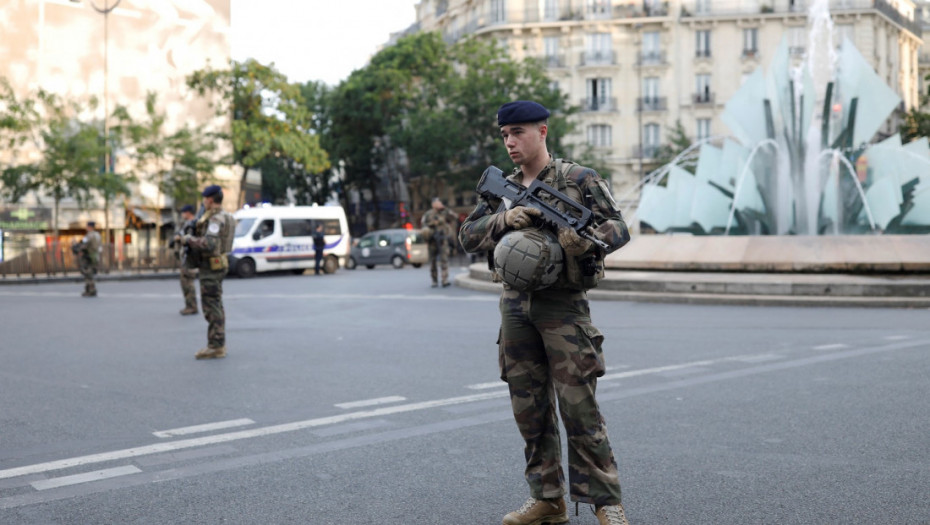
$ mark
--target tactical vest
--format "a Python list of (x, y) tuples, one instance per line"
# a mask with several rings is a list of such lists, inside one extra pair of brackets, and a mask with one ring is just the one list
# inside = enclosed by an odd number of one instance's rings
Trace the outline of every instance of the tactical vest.
[[(563, 269), (557, 281), (548, 288), (563, 289), (586, 290), (595, 288), (604, 276), (604, 255), (599, 249), (578, 256), (572, 257), (566, 255), (563, 259)], [(586, 168), (567, 160), (559, 158), (554, 160), (554, 177), (549, 173), (543, 182), (580, 203), (584, 203), (584, 193), (574, 178)], [(547, 199), (544, 192), (539, 196), (564, 213), (568, 212), (566, 206), (556, 199)], [(503, 281), (497, 274), (490, 256), (489, 258), (490, 267), (493, 273), (492, 280), (497, 283)]]

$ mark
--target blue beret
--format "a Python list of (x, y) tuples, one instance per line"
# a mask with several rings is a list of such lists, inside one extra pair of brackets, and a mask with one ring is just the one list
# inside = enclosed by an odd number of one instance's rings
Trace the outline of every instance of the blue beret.
[(202, 197), (209, 197), (213, 196), (222, 192), (222, 188), (218, 185), (210, 185), (205, 188), (202, 193)]
[(88, 227), (95, 227), (96, 224), (95, 221), (88, 221), (87, 224)]
[(194, 213), (194, 208), (192, 205), (188, 204), (183, 206), (180, 211), (182, 213), (186, 212), (193, 213)]
[(516, 101), (503, 104), (498, 111), (498, 126), (503, 126), (511, 124), (538, 122), (549, 118), (550, 112), (544, 107), (538, 103), (531, 101)]

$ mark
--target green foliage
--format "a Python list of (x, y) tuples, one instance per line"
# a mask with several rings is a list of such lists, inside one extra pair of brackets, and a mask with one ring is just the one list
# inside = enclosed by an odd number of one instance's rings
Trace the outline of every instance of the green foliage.
[[(306, 171), (315, 173), (329, 168), (329, 158), (326, 151), (321, 148), (319, 136), (313, 133), (312, 123), (313, 117), (303, 99), (300, 86), (288, 82), (286, 76), (274, 69), (273, 65), (264, 65), (252, 59), (243, 62), (231, 61), (229, 69), (215, 70), (208, 68), (192, 73), (187, 80), (188, 85), (202, 96), (211, 96), (211, 104), (219, 116), (227, 116), (231, 118), (232, 162), (244, 168), (255, 167), (271, 158), (288, 158)], [(242, 184), (246, 180), (243, 171)]]
[[(692, 143), (685, 130), (680, 120), (676, 120), (676, 123), (674, 127), (667, 128), (668, 136), (668, 140), (658, 148), (653, 163), (659, 166), (663, 166), (671, 162), (680, 154), (690, 147)], [(693, 173), (695, 168), (692, 166), (680, 166), (684, 169)]]
[(930, 137), (930, 113), (921, 112), (918, 108), (913, 108), (905, 114), (903, 122), (899, 125), (899, 130), (902, 142), (906, 143), (920, 137)]
[[(211, 178), (217, 162), (216, 144), (211, 135), (199, 128), (184, 127), (172, 133), (166, 130), (166, 114), (157, 110), (157, 94), (147, 93), (144, 118), (135, 120), (126, 107), (120, 105), (114, 112), (115, 125), (112, 131), (124, 150), (132, 160), (130, 171), (119, 180), (147, 180), (152, 182), (162, 194), (166, 195), (175, 203), (195, 203), (198, 199), (200, 185)], [(125, 193), (124, 188), (118, 185), (110, 187), (118, 193)]]

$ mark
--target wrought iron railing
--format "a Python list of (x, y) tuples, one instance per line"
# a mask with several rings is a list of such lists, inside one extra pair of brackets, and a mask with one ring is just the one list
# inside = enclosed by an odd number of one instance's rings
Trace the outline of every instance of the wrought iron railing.
[[(0, 279), (6, 279), (28, 277), (49, 277), (67, 275), (78, 275), (80, 271), (79, 256), (73, 253), (70, 245), (54, 242), (43, 248), (33, 248), (11, 259), (0, 262)], [(172, 248), (146, 248), (142, 246), (122, 246), (118, 253), (112, 245), (108, 245), (100, 257), (99, 272), (104, 274), (118, 271), (123, 273), (168, 271), (178, 269), (178, 261)]]

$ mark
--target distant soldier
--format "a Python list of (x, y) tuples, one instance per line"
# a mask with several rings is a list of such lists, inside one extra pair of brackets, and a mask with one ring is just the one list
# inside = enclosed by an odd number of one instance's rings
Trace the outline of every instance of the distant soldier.
[(427, 211), (421, 219), (421, 228), (428, 244), (429, 256), (431, 266), (430, 271), (432, 282), (432, 287), (438, 287), (437, 257), (441, 268), (442, 287), (446, 287), (450, 285), (448, 278), (448, 262), (449, 254), (448, 245), (454, 237), (457, 226), (457, 218), (455, 214), (446, 208), (441, 200), (437, 197), (432, 200), (432, 209)]
[(323, 271), (322, 264), (325, 247), (325, 232), (322, 223), (318, 223), (314, 231), (312, 236), (315, 255), (315, 274), (318, 275)]
[(226, 356), (225, 335), (225, 315), (222, 299), (222, 281), (228, 271), (228, 262), (227, 255), (231, 249), (235, 230), (235, 220), (232, 215), (222, 210), (223, 193), (221, 186), (211, 185), (202, 191), (204, 214), (196, 221), (194, 234), (182, 235), (181, 244), (188, 246), (198, 259), (201, 300), (201, 304), (204, 316), (208, 323), (207, 339), (209, 344), (194, 355), (198, 359), (222, 358)]
[(84, 297), (96, 297), (97, 293), (95, 285), (95, 276), (98, 270), (99, 259), (102, 248), (102, 243), (100, 234), (95, 229), (95, 221), (88, 221), (86, 234), (79, 243), (75, 244), (72, 248), (75, 254), (79, 255), (79, 264), (80, 270), (84, 278), (85, 289), (81, 295)]
[(180, 273), (180, 284), (185, 303), (184, 309), (180, 310), (180, 315), (194, 315), (198, 313), (196, 292), (194, 284), (198, 271), (198, 263), (192, 255), (190, 248), (182, 245), (180, 241), (184, 234), (193, 234), (195, 230), (195, 214), (193, 205), (186, 205), (181, 208), (181, 222), (172, 243), (179, 261)]

